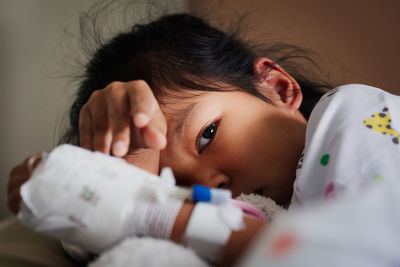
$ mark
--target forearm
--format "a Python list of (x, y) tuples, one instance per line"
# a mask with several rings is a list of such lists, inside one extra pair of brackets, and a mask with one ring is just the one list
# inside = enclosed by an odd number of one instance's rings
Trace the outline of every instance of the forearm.
[[(221, 260), (220, 266), (231, 266), (242, 254), (246, 250), (248, 246), (260, 230), (265, 227), (266, 223), (259, 220), (248, 217), (244, 217), (245, 229), (238, 231), (233, 231), (223, 251), (222, 262)], [(182, 207), (176, 219), (171, 235), (171, 240), (178, 243), (181, 243), (183, 238), (184, 233), (192, 212), (194, 208), (194, 204), (186, 202)]]

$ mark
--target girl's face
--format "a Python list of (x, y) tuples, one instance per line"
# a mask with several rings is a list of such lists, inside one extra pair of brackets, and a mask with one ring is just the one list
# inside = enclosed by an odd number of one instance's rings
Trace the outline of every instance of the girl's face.
[(200, 184), (213, 187), (221, 187), (230, 189), (235, 197), (242, 193), (257, 193), (274, 199), (278, 204), (285, 205), (289, 204), (298, 161), (304, 146), (306, 122), (298, 110), (289, 107), (279, 100), (268, 103), (247, 93), (236, 91), (226, 91), (224, 92), (196, 92), (197, 96), (168, 103), (162, 107), (167, 117), (168, 128), (166, 149), (161, 151), (160, 162), (160, 167), (170, 166), (173, 170), (178, 184), (185, 185)]

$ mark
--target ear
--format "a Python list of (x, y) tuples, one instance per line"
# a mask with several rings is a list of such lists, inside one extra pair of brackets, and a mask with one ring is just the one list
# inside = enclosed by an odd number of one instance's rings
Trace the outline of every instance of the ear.
[(278, 65), (273, 63), (273, 61), (265, 57), (260, 57), (255, 60), (253, 64), (253, 69), (254, 73), (258, 76), (259, 81), (258, 85), (260, 92), (274, 103), (283, 104), (290, 108), (297, 109), (300, 107), (302, 100), (302, 93), (299, 85), (293, 77), (286, 72)]

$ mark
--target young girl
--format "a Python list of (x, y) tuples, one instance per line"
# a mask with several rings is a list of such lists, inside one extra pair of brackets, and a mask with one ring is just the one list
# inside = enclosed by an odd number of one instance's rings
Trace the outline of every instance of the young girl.
[[(127, 162), (156, 174), (164, 167), (171, 167), (179, 186), (198, 184), (232, 190), (233, 197), (243, 193), (254, 193), (269, 197), (284, 207), (305, 205), (311, 202), (336, 199), (357, 193), (377, 181), (393, 182), (398, 169), (391, 159), (399, 160), (399, 98), (372, 87), (353, 85), (331, 91), (318, 104), (307, 127), (307, 121), (314, 106), (330, 86), (326, 83), (311, 81), (293, 61), (303, 50), (285, 45), (275, 45), (263, 50), (253, 48), (242, 41), (234, 34), (227, 34), (209, 25), (199, 18), (185, 14), (165, 16), (148, 24), (134, 26), (131, 31), (118, 35), (98, 49), (86, 67), (85, 74), (70, 113), (70, 128), (63, 138), (64, 142), (75, 144), (87, 149), (124, 158)], [(241, 231), (233, 231), (224, 249), (222, 264), (232, 264), (265, 224), (260, 221), (244, 217), (246, 228)], [(26, 166), (34, 167), (39, 160), (31, 159), (11, 171), (9, 186), (9, 205), (11, 210), (18, 212), (20, 199), (19, 188), (29, 177)], [(195, 206), (191, 203), (184, 203), (176, 217), (170, 238), (177, 242), (181, 242)], [(367, 154), (370, 159), (363, 161)]]

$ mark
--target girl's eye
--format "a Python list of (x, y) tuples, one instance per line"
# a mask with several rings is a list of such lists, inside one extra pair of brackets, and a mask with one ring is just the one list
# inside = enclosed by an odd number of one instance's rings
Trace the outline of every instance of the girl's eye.
[(217, 129), (217, 125), (216, 123), (212, 123), (205, 129), (201, 135), (198, 140), (198, 152), (200, 155), (209, 144), (210, 144), (214, 137)]

